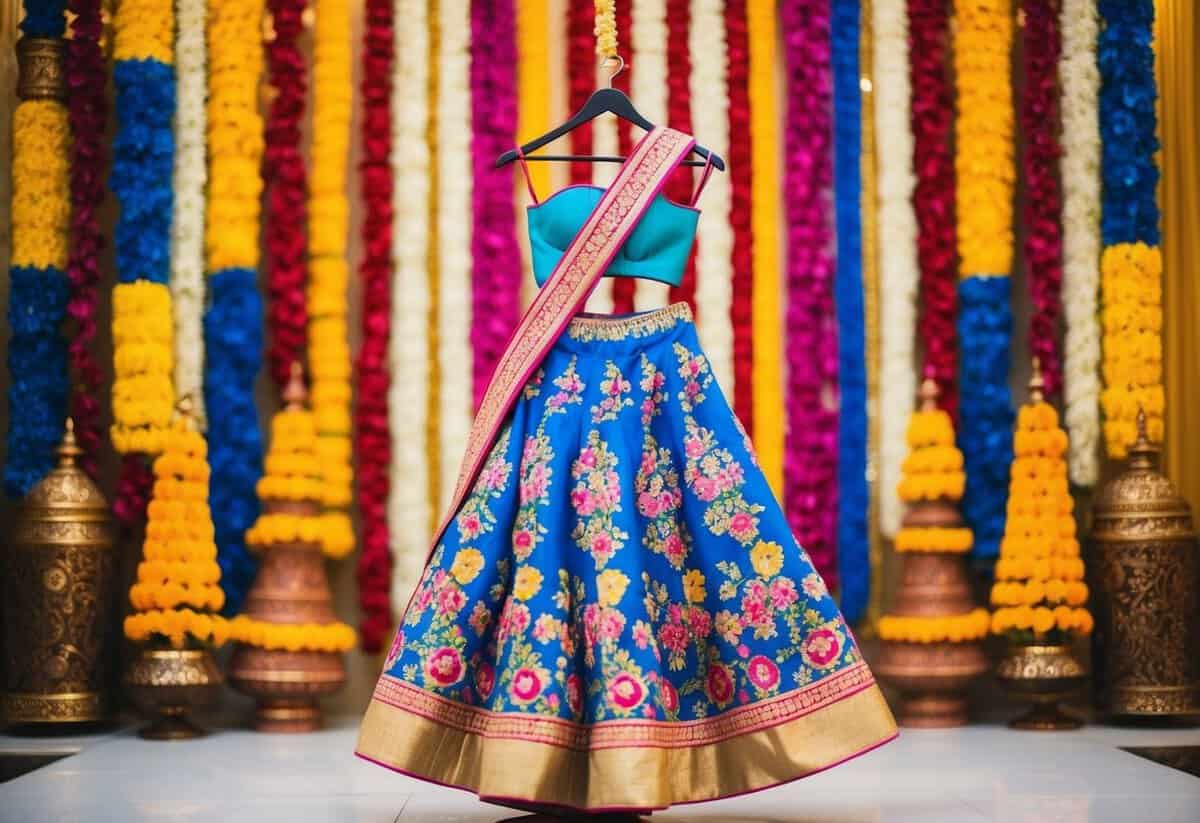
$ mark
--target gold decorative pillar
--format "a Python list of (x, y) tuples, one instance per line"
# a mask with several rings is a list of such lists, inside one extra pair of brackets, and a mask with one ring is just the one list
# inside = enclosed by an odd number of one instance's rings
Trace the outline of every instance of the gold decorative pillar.
[(1171, 481), (1158, 470), (1158, 449), (1147, 439), (1144, 414), (1138, 413), (1138, 439), (1130, 448), (1127, 469), (1105, 486), (1095, 499), (1092, 539), (1093, 556), (1089, 565), (1095, 622), (1095, 670), (1098, 708), (1111, 715), (1162, 717), (1200, 716), (1200, 560), (1190, 508)]
[(113, 658), (114, 534), (107, 503), (99, 489), (75, 462), (81, 452), (75, 442), (72, 421), (68, 420), (57, 466), (32, 489), (20, 507), (3, 559), (4, 661), (4, 689), (1, 714), (8, 724), (89, 722), (103, 720), (107, 714), (110, 664)]

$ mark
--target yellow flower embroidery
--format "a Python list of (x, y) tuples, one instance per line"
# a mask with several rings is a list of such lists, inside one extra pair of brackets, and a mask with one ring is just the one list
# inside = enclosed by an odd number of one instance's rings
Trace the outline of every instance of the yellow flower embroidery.
[(705, 599), (706, 595), (705, 585), (706, 579), (702, 572), (698, 570), (691, 570), (684, 576), (683, 581), (686, 599), (690, 602), (694, 603), (701, 602)]
[(536, 568), (524, 566), (517, 571), (513, 591), (514, 596), (520, 600), (528, 600), (537, 594), (541, 587), (543, 580), (543, 575)]
[(600, 602), (604, 605), (614, 606), (621, 601), (630, 580), (625, 574), (613, 569), (609, 569), (601, 573), (598, 578), (597, 583)]
[(466, 585), (473, 581), (478, 575), (482, 569), (484, 562), (483, 556), (477, 549), (471, 548), (460, 549), (456, 555), (451, 570), (451, 574), (459, 584)]
[(771, 578), (780, 571), (783, 561), (783, 551), (780, 545), (773, 542), (759, 541), (751, 551), (751, 562), (757, 574), (764, 578)]

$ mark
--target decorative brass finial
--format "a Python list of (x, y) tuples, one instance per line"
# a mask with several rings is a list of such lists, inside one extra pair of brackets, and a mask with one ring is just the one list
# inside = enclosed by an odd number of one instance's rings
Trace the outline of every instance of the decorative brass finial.
[(17, 42), (18, 72), (17, 95), (20, 100), (48, 99), (66, 101), (66, 76), (64, 65), (66, 42), (63, 38), (53, 38), (24, 36)]
[(73, 418), (68, 417), (65, 422), (65, 429), (63, 438), (56, 451), (59, 461), (59, 468), (73, 467), (76, 465), (76, 459), (83, 453), (77, 442), (74, 430)]
[(283, 390), (282, 397), (286, 408), (293, 409), (299, 409), (303, 407), (307, 399), (307, 391), (304, 383), (303, 368), (299, 361), (293, 361), (290, 369), (288, 381)]
[(1039, 403), (1044, 402), (1044, 395), (1045, 381), (1040, 366), (1040, 357), (1034, 356), (1032, 360), (1032, 372), (1028, 387), (1030, 394), (1030, 402), (1035, 403)]
[(922, 382), (918, 394), (919, 403), (921, 411), (933, 411), (937, 409), (937, 401), (940, 395), (940, 390), (935, 380), (931, 377), (926, 377)]
[(1156, 468), (1159, 451), (1158, 447), (1150, 440), (1148, 433), (1147, 416), (1143, 407), (1139, 405), (1136, 421), (1137, 436), (1134, 442), (1128, 447), (1129, 466), (1140, 468)]

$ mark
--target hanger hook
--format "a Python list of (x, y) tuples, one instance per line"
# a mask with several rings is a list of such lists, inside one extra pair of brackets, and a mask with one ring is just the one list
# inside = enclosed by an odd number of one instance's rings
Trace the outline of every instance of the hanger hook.
[(608, 82), (608, 87), (612, 88), (614, 79), (625, 69), (625, 62), (623, 58), (616, 54), (605, 57), (601, 62), (601, 66), (612, 65), (615, 63), (616, 69), (609, 75)]

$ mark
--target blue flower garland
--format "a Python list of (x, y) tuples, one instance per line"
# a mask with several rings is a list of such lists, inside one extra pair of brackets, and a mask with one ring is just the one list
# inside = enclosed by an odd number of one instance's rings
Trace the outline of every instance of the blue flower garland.
[(1007, 277), (969, 277), (960, 282), (958, 332), (961, 349), (960, 368), (960, 426), (958, 444), (963, 454), (967, 480), (962, 509), (974, 532), (973, 556), (988, 559), (997, 556), (1004, 530), (1010, 465), (1013, 458), (1012, 446), (1013, 406), (1008, 381), (1012, 316), (1010, 305), (1011, 279)]
[(257, 571), (257, 562), (246, 547), (244, 535), (257, 518), (260, 508), (255, 486), (262, 473), (263, 439), (254, 400), (254, 389), (263, 351), (263, 305), (253, 268), (227, 268), (209, 277), (211, 305), (204, 318), (205, 348), (205, 404), (209, 412), (208, 423), (209, 457), (213, 480), (210, 493), (221, 578), (226, 597), (224, 614), (238, 614)]
[[(18, 257), (15, 242), (10, 268), (8, 317), (11, 337), (8, 341), (7, 363), (9, 370), (9, 418), (4, 484), (6, 494), (12, 498), (22, 498), (55, 465), (55, 449), (63, 435), (69, 392), (67, 341), (62, 330), (69, 296), (69, 284), (63, 266)], [(65, 0), (26, 0), (20, 28), (26, 37), (62, 38), (65, 31)], [(63, 231), (63, 238), (31, 237), (40, 254), (45, 255), (49, 247), (66, 249), (66, 224), (28, 225), (14, 212), (13, 234), (42, 230)], [(14, 171), (30, 159), (19, 155), (66, 150), (65, 146), (30, 145), (31, 135), (13, 135)], [(64, 107), (62, 115), (63, 139), (69, 141)], [(70, 213), (69, 201), (60, 204), (63, 215)], [(14, 190), (22, 183), (14, 179)], [(65, 184), (61, 193), (68, 198)]]
[(1099, 101), (1100, 130), (1102, 138), (1102, 233), (1104, 246), (1141, 241), (1152, 246), (1160, 244), (1159, 211), (1156, 195), (1159, 173), (1154, 157), (1160, 145), (1156, 136), (1156, 86), (1154, 74), (1153, 29), (1154, 0), (1099, 0), (1098, 7), (1104, 23), (1098, 42), (1097, 59), (1102, 79)]
[(835, 153), (834, 159), (837, 260), (834, 288), (838, 332), (839, 388), (838, 479), (838, 560), (841, 610), (848, 621), (855, 624), (864, 614), (870, 590), (867, 459), (868, 429), (861, 229), (861, 106), (859, 68), (860, 30), (860, 0), (832, 0), (831, 27)]

